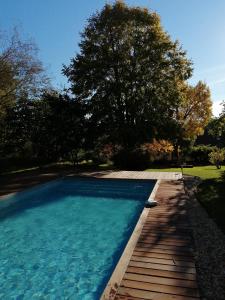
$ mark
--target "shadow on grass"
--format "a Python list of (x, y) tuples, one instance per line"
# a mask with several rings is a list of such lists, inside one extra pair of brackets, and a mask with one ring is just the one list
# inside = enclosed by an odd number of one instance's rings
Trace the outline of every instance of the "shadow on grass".
[(217, 224), (222, 230), (224, 233), (225, 231), (225, 171), (222, 171), (221, 174), (220, 178), (216, 179), (207, 179), (202, 182), (199, 186), (197, 194), (197, 198), (206, 210), (208, 214)]

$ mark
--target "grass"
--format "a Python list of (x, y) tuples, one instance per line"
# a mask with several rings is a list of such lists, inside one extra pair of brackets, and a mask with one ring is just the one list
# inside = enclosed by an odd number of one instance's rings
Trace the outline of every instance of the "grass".
[(196, 193), (197, 198), (202, 205), (204, 206), (210, 217), (212, 217), (214, 220), (224, 232), (225, 234), (225, 171), (223, 171), (220, 178), (206, 179), (199, 185), (197, 195)]
[[(225, 170), (225, 166), (221, 166), (223, 167), (219, 170), (214, 166), (210, 165), (206, 166), (199, 166), (191, 168), (183, 168), (183, 174), (187, 175), (196, 176), (197, 176), (204, 180), (207, 179), (216, 179), (220, 178), (220, 177)], [(146, 171), (152, 172), (150, 171), (158, 172), (156, 171), (163, 172), (181, 172), (181, 168), (161, 168), (159, 169), (147, 169)]]
[[(196, 196), (198, 200), (206, 210), (208, 214), (218, 225), (225, 233), (225, 165), (219, 170), (214, 166), (210, 165), (208, 166), (201, 166), (190, 168), (184, 168), (182, 172), (186, 175), (197, 176), (201, 178), (203, 182), (199, 186)], [(179, 172), (182, 170), (179, 168), (163, 168), (161, 169), (148, 169), (147, 171), (175, 172)]]

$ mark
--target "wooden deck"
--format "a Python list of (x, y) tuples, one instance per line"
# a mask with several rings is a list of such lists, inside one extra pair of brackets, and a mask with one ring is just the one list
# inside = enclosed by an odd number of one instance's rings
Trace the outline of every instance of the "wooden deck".
[[(101, 178), (105, 178), (124, 179), (140, 179), (161, 180), (177, 180), (182, 178), (182, 176), (181, 172), (161, 172), (149, 171), (151, 172), (145, 171), (113, 171), (108, 170), (104, 171), (99, 171), (89, 172), (91, 171), (84, 172), (80, 172), (75, 175), (83, 176)], [(71, 174), (72, 177), (75, 174)]]
[(200, 298), (196, 278), (196, 272), (193, 254), (191, 235), (186, 213), (185, 204), (187, 199), (184, 191), (182, 181), (161, 181), (155, 198), (160, 203), (157, 207), (149, 209), (147, 217), (125, 273), (116, 293), (114, 292), (111, 299), (122, 300), (179, 300), (191, 300)]

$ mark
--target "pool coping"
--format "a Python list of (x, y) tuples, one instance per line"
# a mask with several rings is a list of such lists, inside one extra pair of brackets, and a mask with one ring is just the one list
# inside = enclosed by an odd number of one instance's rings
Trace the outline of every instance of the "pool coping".
[[(148, 214), (150, 210), (150, 207), (144, 207), (144, 208), (132, 233), (120, 258), (102, 294), (100, 298), (100, 300), (112, 300), (115, 298), (117, 290), (122, 280), (127, 268), (132, 255), (136, 245), (141, 233), (143, 227), (147, 218)], [(160, 179), (157, 179), (154, 188), (150, 194), (148, 199), (154, 200), (161, 181)]]

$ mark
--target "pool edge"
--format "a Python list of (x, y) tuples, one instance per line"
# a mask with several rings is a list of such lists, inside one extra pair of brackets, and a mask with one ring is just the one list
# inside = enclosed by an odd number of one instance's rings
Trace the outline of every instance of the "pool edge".
[[(100, 298), (100, 300), (112, 300), (115, 298), (117, 290), (120, 284), (125, 273), (131, 257), (136, 245), (141, 232), (144, 225), (150, 209), (152, 209), (148, 207), (144, 207), (144, 208), (132, 233), (120, 258), (116, 266), (115, 267), (113, 272)], [(154, 199), (160, 183), (161, 181), (162, 180), (158, 179), (155, 184), (154, 188), (150, 194), (148, 199)]]

